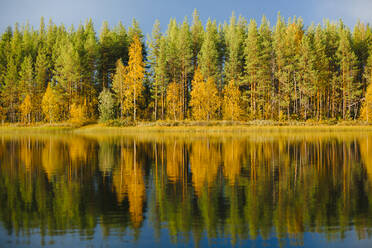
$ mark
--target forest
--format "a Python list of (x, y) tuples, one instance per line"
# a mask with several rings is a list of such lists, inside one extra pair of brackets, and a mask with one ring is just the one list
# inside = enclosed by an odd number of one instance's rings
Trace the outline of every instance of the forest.
[(104, 21), (98, 34), (91, 19), (75, 28), (57, 25), (50, 20), (47, 25), (42, 17), (39, 28), (35, 29), (27, 23), (7, 28), (0, 36), (0, 118), (3, 123), (41, 123), (101, 121), (106, 124), (118, 119), (123, 125), (140, 121), (220, 120), (239, 121), (261, 120), (284, 121), (329, 121), (360, 120), (372, 122), (372, 30), (371, 25), (359, 22), (351, 29), (341, 21), (334, 22), (325, 19), (322, 23), (305, 26), (302, 19), (296, 17), (285, 19), (279, 13), (274, 26), (264, 16), (260, 22), (233, 14), (228, 22), (219, 23), (209, 18), (204, 26), (196, 9), (190, 21), (186, 16), (182, 23), (172, 18), (164, 32), (158, 20), (154, 22), (152, 33), (145, 37), (138, 22), (134, 19), (130, 27), (125, 27), (121, 22), (112, 28)]

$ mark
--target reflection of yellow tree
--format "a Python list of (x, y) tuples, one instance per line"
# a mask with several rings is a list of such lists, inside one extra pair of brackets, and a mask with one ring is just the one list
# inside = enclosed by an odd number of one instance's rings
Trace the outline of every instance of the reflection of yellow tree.
[(32, 160), (33, 156), (31, 147), (31, 143), (30, 139), (26, 139), (21, 142), (20, 155), (21, 159), (23, 162), (27, 171), (29, 171), (31, 168)]
[(129, 205), (129, 209), (131, 217), (132, 222), (135, 227), (139, 227), (142, 222), (143, 218), (143, 206), (145, 195), (145, 188), (142, 168), (137, 158), (136, 144), (134, 143), (132, 148), (124, 147), (123, 145), (121, 152), (121, 157), (120, 168), (117, 168), (114, 172), (113, 179), (113, 183), (115, 187), (117, 194), (117, 198), (119, 202), (122, 202), (126, 194), (128, 197)]
[(190, 167), (192, 174), (192, 178), (193, 184), (195, 188), (196, 194), (200, 196), (202, 192), (203, 186), (207, 185), (209, 189), (213, 184), (217, 175), (218, 171), (219, 164), (221, 160), (220, 157), (220, 152), (217, 145), (212, 143), (208, 140), (195, 141), (193, 144), (192, 149), (190, 156)]
[(223, 145), (224, 149), (223, 156), (224, 166), (223, 168), (224, 176), (229, 179), (230, 184), (234, 184), (236, 181), (240, 176), (241, 167), (243, 162), (244, 150), (244, 145), (239, 141), (233, 140), (235, 141), (227, 142)]
[(185, 161), (184, 160), (184, 148), (183, 143), (175, 141), (171, 142), (166, 145), (166, 161), (167, 165), (166, 167), (167, 175), (170, 180), (171, 181), (175, 182), (180, 180), (182, 175), (183, 170)]
[(88, 160), (87, 150), (88, 151), (87, 143), (84, 139), (80, 138), (75, 138), (68, 143), (69, 147), (69, 152), (72, 162), (76, 162), (80, 161), (85, 162)]
[(42, 151), (42, 164), (47, 175), (50, 180), (54, 174), (55, 175), (63, 169), (61, 162), (64, 161), (59, 157), (59, 153), (61, 149), (62, 148), (58, 145), (61, 143), (55, 140), (51, 139), (50, 140), (46, 142)]
[(360, 151), (362, 159), (365, 165), (369, 181), (372, 186), (372, 137), (370, 140), (370, 136), (368, 136), (360, 140)]

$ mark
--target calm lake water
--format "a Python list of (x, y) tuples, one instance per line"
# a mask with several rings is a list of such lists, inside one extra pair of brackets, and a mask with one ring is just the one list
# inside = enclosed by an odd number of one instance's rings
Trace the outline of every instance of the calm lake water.
[(201, 246), (226, 247), (237, 246), (272, 247), (302, 246), (311, 247), (363, 247), (372, 246), (372, 132), (261, 133), (239, 134), (198, 134), (76, 135), (66, 134), (0, 135), (0, 247), (161, 247), (190, 247)]

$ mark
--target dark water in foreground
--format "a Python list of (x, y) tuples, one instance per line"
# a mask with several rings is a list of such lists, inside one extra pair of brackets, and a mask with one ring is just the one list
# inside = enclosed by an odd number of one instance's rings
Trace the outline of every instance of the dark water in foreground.
[(182, 247), (204, 246), (223, 247), (237, 246), (272, 247), (300, 246), (313, 247), (363, 247), (372, 246), (372, 133), (343, 133), (315, 132), (310, 134), (298, 133), (293, 134), (275, 133), (194, 135), (180, 134), (111, 136), (105, 135), (87, 136), (65, 135), (0, 135), (0, 247), (155, 247), (175, 246)]

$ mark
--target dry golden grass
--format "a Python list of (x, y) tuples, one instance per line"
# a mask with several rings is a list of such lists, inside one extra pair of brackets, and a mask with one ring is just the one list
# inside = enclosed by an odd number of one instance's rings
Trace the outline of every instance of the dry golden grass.
[(307, 125), (303, 122), (283, 123), (279, 123), (272, 122), (261, 125), (256, 122), (237, 122), (217, 121), (205, 122), (193, 121), (171, 122), (143, 122), (139, 123), (135, 126), (117, 127), (108, 126), (103, 124), (90, 124), (83, 126), (77, 126), (70, 123), (63, 123), (51, 124), (39, 123), (31, 125), (11, 124), (0, 125), (0, 133), (13, 133), (18, 132), (22, 133), (43, 132), (72, 132), (78, 134), (111, 134), (109, 135), (122, 134), (165, 133), (183, 133), (187, 134), (194, 133), (207, 133), (211, 134), (230, 133), (238, 134), (247, 133), (256, 134), (269, 133), (301, 133), (324, 132), (368, 132), (372, 131), (372, 126), (357, 122), (346, 122), (335, 125), (328, 125), (324, 124), (314, 125)]

